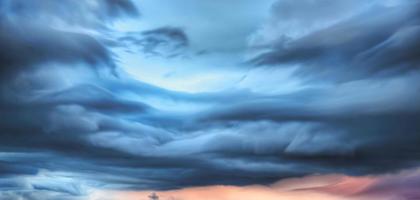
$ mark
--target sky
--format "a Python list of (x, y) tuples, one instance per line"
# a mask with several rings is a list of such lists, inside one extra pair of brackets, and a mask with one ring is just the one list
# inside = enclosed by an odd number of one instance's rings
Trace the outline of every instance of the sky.
[(269, 200), (273, 199), (310, 200), (409, 200), (420, 199), (420, 98), (420, 2), (416, 0), (193, 0), (1, 0), (0, 5), (0, 200), (146, 200), (153, 191), (163, 200)]

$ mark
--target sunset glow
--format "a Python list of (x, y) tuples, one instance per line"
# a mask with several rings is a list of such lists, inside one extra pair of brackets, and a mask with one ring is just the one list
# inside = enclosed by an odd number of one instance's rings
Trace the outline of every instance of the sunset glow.
[[(157, 192), (161, 199), (174, 200), (194, 200), (198, 199), (205, 200), (233, 200), (237, 199), (246, 200), (256, 200), (260, 199), (269, 200), (368, 200), (374, 200), (379, 199), (384, 200), (407, 199), (413, 199), (420, 198), (420, 191), (413, 181), (419, 182), (420, 174), (420, 170), (411, 170), (393, 174), (377, 176), (372, 176), (352, 177), (334, 174), (335, 175), (317, 175), (283, 180), (275, 183), (269, 186), (256, 185), (239, 187), (240, 186), (218, 186), (196, 187)], [(93, 200), (107, 199), (112, 200), (124, 199), (127, 200), (147, 200), (147, 196), (154, 191), (98, 191), (89, 198)]]

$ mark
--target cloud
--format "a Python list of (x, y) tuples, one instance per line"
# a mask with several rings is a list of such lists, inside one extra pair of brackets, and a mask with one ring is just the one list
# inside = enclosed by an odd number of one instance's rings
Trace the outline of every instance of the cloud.
[(52, 25), (63, 23), (70, 25), (89, 27), (100, 27), (105, 28), (104, 23), (115, 20), (117, 18), (125, 16), (138, 16), (139, 12), (134, 3), (129, 0), (95, 0), (88, 2), (82, 2), (67, 0), (58, 2), (49, 0), (43, 0), (35, 2), (29, 2), (22, 0), (7, 0), (1, 2), (2, 17), (9, 20), (19, 23), (24, 22), (30, 19), (31, 23), (42, 24), (47, 21)]
[[(245, 13), (253, 11), (255, 2), (247, 2), (240, 16), (248, 16), (238, 19), (224, 11), (239, 9), (231, 4), (222, 8), (229, 28), (221, 30), (225, 25), (209, 24), (219, 28), (197, 37), (198, 31), (195, 23), (182, 30), (183, 25), (162, 20), (158, 23), (146, 22), (152, 10), (145, 13), (145, 26), (138, 30), (132, 22), (119, 22), (120, 17), (136, 15), (134, 4), (128, 1), (95, 1), (85, 2), (64, 1), (60, 4), (42, 0), (40, 5), (21, 1), (1, 3), (2, 15), (0, 34), (0, 44), (8, 48), (0, 49), (0, 190), (8, 190), (0, 198), (55, 199), (82, 199), (95, 190), (172, 190), (185, 188), (186, 199), (197, 197), (188, 195), (191, 187), (218, 185), (237, 185), (206, 189), (200, 196), (227, 190), (241, 197), (244, 193), (255, 199), (254, 190), (263, 197), (276, 198), (280, 194), (295, 198), (302, 197), (293, 190), (283, 193), (264, 186), (283, 179), (318, 174), (339, 173), (344, 186), (369, 185), (369, 189), (347, 192), (340, 188), (295, 188), (321, 198), (336, 198), (336, 194), (382, 193), (383, 188), (398, 186), (369, 182), (386, 173), (419, 166), (419, 86), (420, 74), (417, 69), (418, 23), (415, 7), (405, 1), (390, 5), (377, 3), (319, 1), (324, 7), (317, 12), (314, 1), (276, 1), (271, 10), (274, 19), (281, 18), (298, 31), (285, 32), (269, 29), (271, 45), (257, 41), (251, 48), (261, 53), (247, 64), (292, 68), (293, 70), (247, 70), (238, 58), (226, 71), (217, 65), (225, 66), (224, 49), (239, 48), (239, 41), (245, 42), (245, 29), (252, 33), (251, 24), (258, 24)], [(164, 66), (180, 65), (171, 69), (182, 78), (176, 83), (166, 74), (167, 84), (192, 84), (199, 89), (214, 83), (216, 89), (211, 92), (204, 90), (188, 90), (181, 92), (159, 87), (145, 80), (139, 80), (127, 71), (127, 67), (138, 67), (145, 77), (160, 72), (154, 68), (155, 61)], [(139, 62), (135, 62), (138, 52), (156, 54), (165, 58), (185, 56), (196, 49), (197, 38), (212, 36), (201, 45), (219, 52), (212, 55), (218, 63), (210, 63), (206, 60), (145, 58)], [(187, 6), (208, 8), (214, 6), (218, 8), (225, 4), (205, 2)], [(130, 58), (122, 56), (121, 47), (137, 48)], [(72, 20), (73, 12), (58, 12), (65, 7), (79, 10), (81, 14)], [(335, 177), (326, 177), (322, 183), (337, 183)], [(208, 11), (199, 19), (211, 19), (208, 14), (216, 11)], [(368, 176), (364, 180), (347, 176)], [(221, 194), (216, 198), (225, 199), (230, 197)], [(259, 9), (258, 14), (271, 11)], [(197, 11), (190, 11), (188, 18)], [(240, 28), (229, 22), (237, 22)], [(225, 81), (233, 84), (225, 87)], [(113, 46), (105, 41), (116, 42)]]
[(113, 70), (115, 65), (111, 57), (111, 53), (96, 40), (88, 35), (55, 30), (48, 28), (41, 28), (27, 24), (12, 24), (2, 20), (0, 23), (1, 28), (0, 37), (0, 42), (1, 46), (10, 48), (2, 48), (0, 51), (0, 60), (2, 64), (1, 71), (2, 76), (12, 75), (24, 69), (37, 67), (42, 64), (57, 62), (55, 63), (75, 64), (79, 62), (85, 63), (94, 70), (100, 69), (102, 67)]
[(189, 46), (189, 38), (182, 28), (166, 26), (150, 30), (147, 30), (140, 33), (129, 33), (125, 36), (118, 39), (123, 42), (127, 42), (130, 46), (134, 46), (135, 49), (139, 49), (143, 53), (148, 56), (157, 56), (169, 58), (177, 57), (181, 56), (185, 56), (186, 50)]
[[(1, 29), (0, 34), (0, 44), (4, 47), (0, 51), (1, 72), (2, 76), (10, 75), (10, 73), (17, 72), (25, 68), (33, 68), (43, 64), (56, 63), (71, 65), (81, 62), (96, 70), (103, 67), (108, 68), (112, 71), (116, 68), (112, 53), (96, 38), (91, 35), (86, 33), (86, 29), (102, 31), (107, 27), (106, 23), (122, 16), (133, 16), (138, 15), (137, 9), (131, 1), (127, 0), (97, 0), (86, 3), (66, 0), (58, 3), (54, 1), (44, 0), (39, 2), (15, 1), (6, 0), (0, 3), (1, 15), (0, 25)], [(78, 11), (76, 16), (73, 11)], [(66, 26), (73, 27), (68, 29)]]
[[(371, 176), (353, 177), (334, 174), (324, 175), (315, 175), (298, 178), (285, 179), (269, 186), (263, 186), (253, 185), (240, 187), (230, 186), (219, 186), (197, 187), (186, 188), (178, 190), (163, 191), (156, 193), (163, 199), (178, 199), (191, 200), (203, 198), (207, 198), (217, 200), (225, 200), (234, 198), (247, 199), (279, 199), (283, 198), (301, 200), (309, 199), (336, 200), (355, 200), (392, 199), (418, 199), (419, 193), (416, 189), (418, 186), (418, 170), (412, 170), (403, 172), (381, 176)], [(99, 190), (92, 195), (90, 199), (98, 199), (106, 197), (112, 200), (121, 198), (130, 199), (146, 198), (150, 191), (109, 191)], [(377, 190), (374, 188), (382, 188)]]
[(271, 10), (271, 15), (269, 23), (272, 26), (276, 27), (279, 31), (283, 33), (288, 37), (298, 37), (319, 29), (327, 27), (339, 21), (356, 15), (361, 12), (375, 2), (367, 3), (359, 0), (353, 1), (346, 0), (342, 1), (324, 0), (317, 1), (309, 0), (305, 0), (297, 2), (288, 0), (280, 0), (273, 3)]
[[(111, 188), (164, 189), (213, 184), (266, 184), (283, 178), (314, 173), (376, 174), (416, 165), (417, 127), (415, 122), (418, 118), (415, 110), (416, 94), (402, 90), (418, 79), (414, 76), (409, 79), (399, 79), (375, 82), (367, 81), (347, 83), (331, 90), (324, 89), (277, 96), (248, 93), (226, 93), (186, 94), (163, 90), (153, 89), (145, 94), (161, 98), (171, 98), (187, 102), (212, 103), (208, 108), (197, 112), (170, 115), (165, 111), (151, 109), (143, 104), (123, 95), (126, 88), (137, 88), (132, 85), (118, 84), (108, 88), (112, 81), (104, 85), (81, 85), (58, 91), (50, 91), (30, 101), (15, 102), (15, 106), (1, 111), (9, 118), (1, 121), (1, 125), (4, 131), (2, 145), (10, 149), (54, 152), (59, 154), (53, 166), (41, 164), (47, 159), (36, 158), (30, 159), (40, 162), (31, 169), (67, 170), (85, 174), (81, 179), (94, 180)], [(395, 98), (395, 91), (401, 92), (401, 96), (414, 95), (402, 107)], [(371, 90), (384, 97), (379, 100), (371, 97)], [(10, 170), (22, 164), (5, 163)], [(300, 102), (295, 99), (310, 95), (312, 97)], [(385, 150), (380, 147), (392, 144), (394, 148)], [(105, 177), (86, 175), (93, 171)], [(387, 167), (377, 168), (378, 163)], [(359, 90), (355, 94), (355, 88), (366, 88)], [(110, 172), (114, 177), (107, 177)], [(170, 124), (171, 117), (175, 122)], [(406, 133), (401, 137), (400, 132)]]
[[(3, 187), (7, 190), (1, 193), (0, 194), (0, 198), (9, 199), (28, 199), (32, 200), (43, 199), (66, 199), (71, 200), (82, 199), (86, 199), (87, 189), (85, 184), (74, 179), (73, 179), (71, 174), (67, 174), (60, 176), (60, 173), (51, 172), (51, 171), (42, 170), (35, 174), (23, 176), (20, 175), (12, 177), (8, 177), (5, 181), (10, 182), (9, 187)], [(4, 181), (4, 178), (1, 178), (0, 181)]]
[[(287, 38), (287, 34), (281, 33), (271, 39), (280, 41), (262, 49), (266, 50), (249, 61), (258, 65), (286, 66), (291, 64), (299, 66), (298, 75), (319, 78), (334, 76), (336, 81), (345, 81), (375, 76), (389, 76), (396, 75), (417, 69), (418, 60), (414, 55), (418, 48), (418, 17), (415, 3), (406, 2), (392, 6), (374, 4), (358, 14), (338, 21), (328, 26), (314, 30), (295, 38)], [(290, 3), (286, 5), (281, 4), (277, 6), (286, 9), (290, 6), (300, 7), (300, 4)], [(306, 16), (302, 19), (314, 19)], [(320, 21), (328, 20), (320, 17)], [(293, 16), (293, 9), (289, 15)], [(313, 13), (317, 16), (322, 13)]]

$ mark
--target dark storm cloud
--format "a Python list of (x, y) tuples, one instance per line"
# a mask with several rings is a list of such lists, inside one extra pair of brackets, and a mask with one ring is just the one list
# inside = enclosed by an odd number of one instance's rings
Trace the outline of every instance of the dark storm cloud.
[[(231, 102), (223, 107), (218, 106), (198, 115), (184, 115), (177, 126), (190, 127), (190, 131), (170, 132), (171, 127), (162, 128), (147, 126), (127, 115), (116, 116), (108, 114), (107, 110), (85, 106), (84, 101), (102, 101), (109, 98), (107, 92), (87, 92), (83, 88), (79, 94), (96, 94), (86, 96), (87, 100), (70, 92), (64, 92), (59, 95), (50, 94), (48, 106), (27, 105), (19, 112), (16, 108), (13, 115), (7, 114), (9, 121), (2, 120), (3, 130), (10, 133), (3, 134), (2, 146), (12, 149), (32, 149), (58, 153), (53, 165), (45, 165), (40, 158), (33, 159), (40, 163), (34, 168), (38, 168), (84, 174), (75, 179), (89, 180), (110, 186), (117, 185), (124, 188), (139, 189), (165, 189), (196, 185), (221, 184), (244, 184), (269, 183), (282, 178), (318, 172), (322, 173), (341, 172), (349, 174), (362, 174), (377, 173), (412, 166), (418, 160), (416, 144), (419, 140), (417, 135), (419, 128), (415, 122), (419, 119), (414, 115), (405, 115), (395, 112), (389, 117), (384, 117), (380, 114), (396, 108), (385, 108), (371, 114), (360, 111), (372, 105), (368, 104), (350, 112), (343, 107), (344, 111), (339, 111), (324, 105), (318, 109), (314, 108), (321, 106), (320, 102), (326, 102), (332, 95), (325, 91), (308, 91), (317, 95), (305, 103), (293, 102), (297, 97), (308, 96), (307, 94), (297, 94), (290, 96), (274, 96), (268, 102), (267, 97), (247, 96), (256, 102), (251, 103), (243, 99), (240, 107)], [(393, 148), (382, 150), (380, 146), (393, 144)], [(378, 163), (386, 167), (377, 170)], [(399, 135), (400, 131), (406, 133), (403, 138)], [(107, 177), (111, 173), (114, 177)]]
[[(169, 189), (212, 184), (268, 184), (283, 178), (316, 173), (374, 174), (402, 169), (419, 165), (420, 117), (419, 72), (398, 73), (399, 76), (385, 76), (380, 79), (369, 78), (368, 74), (393, 69), (404, 71), (417, 68), (418, 29), (415, 11), (406, 7), (378, 8), (382, 13), (372, 11), (374, 16), (358, 15), (278, 46), (268, 53), (261, 55), (253, 61), (262, 65), (286, 63), (302, 64), (301, 69), (314, 75), (323, 75), (318, 70), (330, 64), (337, 64), (337, 69), (326, 68), (328, 72), (338, 73), (341, 77), (354, 75), (342, 72), (348, 70), (367, 79), (338, 83), (313, 89), (304, 89), (286, 94), (262, 94), (244, 89), (199, 93), (177, 92), (135, 80), (122, 73), (117, 76), (95, 74), (101, 66), (118, 70), (117, 63), (109, 48), (91, 35), (72, 33), (33, 23), (24, 23), (16, 19), (23, 19), (27, 16), (55, 16), (65, 21), (90, 28), (98, 21), (105, 23), (117, 16), (135, 14), (134, 7), (127, 1), (92, 1), (100, 6), (95, 8), (88, 5), (82, 15), (83, 20), (72, 21), (70, 11), (60, 14), (61, 4), (51, 1), (42, 1), (47, 7), (21, 1), (5, 1), (0, 9), (8, 9), (5, 20), (1, 20), (0, 43), (3, 48), (0, 52), (1, 71), (0, 108), (0, 190), (7, 190), (0, 194), (1, 199), (82, 199), (91, 188), (120, 189)], [(142, 51), (170, 56), (188, 47), (189, 39), (182, 29), (168, 26), (127, 36), (120, 41), (139, 45)], [(159, 107), (159, 103), (166, 101), (189, 105), (187, 110), (175, 111)], [(330, 19), (349, 5), (333, 4), (332, 8), (339, 8), (337, 13), (320, 16), (321, 21)], [(283, 18), (307, 18), (304, 13), (292, 14), (282, 13)], [(77, 1), (63, 1), (63, 5), (79, 7), (86, 4)], [(301, 23), (310, 25), (318, 13), (310, 13), (311, 19)], [(295, 1), (297, 8), (308, 6)], [(84, 68), (95, 69), (91, 75)], [(51, 63), (57, 64), (56, 68), (48, 68)], [(83, 70), (75, 67), (81, 63)], [(203, 107), (195, 109), (195, 104)], [(148, 105), (147, 100), (155, 105)]]
[[(352, 174), (378, 173), (417, 165), (419, 150), (416, 145), (420, 140), (419, 134), (420, 126), (415, 122), (419, 120), (418, 112), (419, 108), (418, 103), (420, 97), (417, 92), (419, 88), (414, 88), (399, 92), (393, 91), (394, 86), (388, 84), (391, 80), (386, 80), (380, 83), (373, 81), (346, 84), (339, 84), (330, 91), (326, 89), (311, 91), (304, 91), (291, 95), (264, 97), (253, 97), (246, 100), (233, 102), (215, 107), (206, 113), (201, 113), (196, 119), (209, 127), (215, 124), (221, 125), (220, 133), (212, 132), (206, 151), (215, 153), (222, 157), (247, 158), (251, 159), (256, 156), (271, 163), (283, 162), (292, 163), (298, 166), (305, 163), (313, 167), (317, 166), (322, 172), (329, 172), (333, 169), (341, 168), (340, 172)], [(405, 76), (406, 86), (395, 90), (403, 90), (418, 81), (418, 77), (411, 80)], [(253, 127), (255, 122), (262, 120), (272, 121), (271, 123)], [(302, 167), (298, 171), (303, 174), (312, 170)], [(401, 95), (412, 100), (401, 102)], [(385, 167), (377, 168), (378, 163), (382, 163)], [(371, 96), (381, 94), (381, 99)], [(389, 92), (389, 96), (384, 94), (382, 90)], [(243, 126), (248, 128), (234, 129)], [(233, 129), (232, 133), (226, 132)], [(384, 149), (385, 146), (392, 147)], [(357, 92), (353, 91), (357, 87)], [(200, 138), (195, 141), (200, 142)]]
[[(318, 77), (335, 76), (337, 80), (350, 80), (360, 78), (368, 77), (372, 75), (387, 76), (418, 69), (419, 64), (418, 51), (420, 43), (419, 32), (419, 17), (418, 3), (407, 1), (396, 6), (388, 7), (378, 5), (370, 7), (369, 9), (347, 19), (344, 19), (324, 28), (310, 32), (304, 36), (293, 39), (287, 39), (280, 42), (269, 48), (269, 51), (261, 54), (250, 62), (260, 65), (271, 65), (294, 64), (298, 65), (300, 69), (297, 73), (304, 75)], [(302, 19), (310, 19), (309, 14), (298, 13)], [(322, 17), (314, 18), (320, 21), (327, 20)], [(292, 9), (289, 17), (294, 17), (294, 10)], [(289, 2), (293, 5), (300, 6), (295, 3)], [(284, 19), (279, 17), (280, 22)], [(284, 35), (279, 35), (279, 37), (284, 37)], [(283, 23), (288, 23), (287, 20)]]
[(189, 45), (189, 40), (187, 35), (182, 28), (174, 27), (167, 26), (145, 31), (138, 33), (132, 33), (119, 39), (124, 42), (128, 42), (140, 49), (144, 54), (151, 56), (160, 56), (170, 58), (181, 56), (185, 54), (184, 52)]
[(54, 30), (49, 28), (41, 28), (28, 24), (12, 24), (6, 21), (0, 21), (0, 44), (2, 48), (0, 51), (1, 72), (2, 76), (8, 75), (26, 68), (36, 67), (37, 65), (55, 62), (69, 64), (74, 64), (78, 62), (84, 62), (89, 66), (96, 68), (102, 66), (114, 69), (115, 67), (109, 51), (95, 39), (87, 35)]
[(61, 30), (54, 28), (55, 25), (62, 25), (56, 20), (60, 20), (65, 23), (76, 26), (95, 27), (99, 25), (105, 27), (103, 24), (113, 20), (124, 15), (137, 15), (138, 11), (132, 2), (127, 0), (105, 0), (91, 1), (90, 3), (75, 1), (59, 1), (61, 2), (47, 0), (41, 1), (7, 1), (0, 2), (1, 15), (0, 26), (0, 44), (2, 48), (0, 52), (1, 71), (2, 77), (18, 71), (26, 67), (34, 67), (40, 64), (55, 62), (66, 64), (74, 64), (78, 62), (84, 62), (89, 66), (95, 68), (100, 66), (104, 66), (114, 70), (115, 66), (111, 53), (96, 39), (89, 35)]
[[(118, 119), (111, 115), (104, 116), (105, 112), (100, 110), (82, 109), (78, 106), (62, 106), (58, 108), (42, 108), (53, 116), (37, 122), (31, 118), (32, 125), (22, 120), (14, 128), (1, 125), (14, 134), (2, 134), (7, 138), (2, 145), (13, 149), (38, 149), (59, 153), (53, 165), (40, 164), (42, 159), (36, 158), (39, 163), (38, 168), (67, 171), (85, 174), (78, 179), (92, 180), (109, 185), (119, 185), (125, 188), (148, 189), (164, 189), (195, 185), (221, 184), (240, 184), (269, 183), (278, 179), (298, 175), (310, 174), (315, 171), (325, 173), (338, 171), (350, 174), (378, 173), (382, 170), (393, 170), (408, 166), (417, 159), (415, 145), (419, 139), (407, 133), (406, 138), (396, 143), (399, 131), (410, 131), (414, 133), (419, 129), (411, 129), (416, 119), (400, 116), (391, 118), (383, 125), (384, 120), (373, 117), (337, 121), (324, 120), (315, 113), (305, 112), (299, 114), (311, 116), (313, 122), (297, 121), (290, 124), (277, 117), (278, 122), (265, 122), (257, 123), (249, 122), (223, 123), (223, 116), (212, 120), (219, 125), (207, 127), (207, 123), (194, 123), (195, 131), (187, 133), (178, 132), (174, 135), (165, 131), (141, 125), (137, 122), (124, 118)], [(376, 151), (386, 141), (394, 145), (393, 149)], [(20, 117), (8, 116), (15, 122), (31, 113), (25, 110)], [(412, 155), (408, 155), (404, 148), (413, 148)], [(378, 162), (388, 167), (377, 170)], [(276, 110), (261, 110), (266, 113), (277, 112)], [(403, 123), (407, 130), (398, 130)], [(188, 127), (187, 119), (180, 122)], [(254, 120), (266, 119), (262, 115)], [(38, 119), (47, 114), (37, 114)], [(107, 178), (107, 173), (116, 176)], [(157, 139), (166, 134), (165, 138)], [(25, 131), (22, 126), (28, 126)], [(365, 130), (375, 130), (373, 133)], [(395, 148), (402, 148), (398, 152)], [(289, 113), (300, 112), (296, 110)], [(30, 140), (24, 139), (31, 136)], [(36, 106), (30, 106), (33, 110)], [(41, 125), (44, 127), (34, 128)]]

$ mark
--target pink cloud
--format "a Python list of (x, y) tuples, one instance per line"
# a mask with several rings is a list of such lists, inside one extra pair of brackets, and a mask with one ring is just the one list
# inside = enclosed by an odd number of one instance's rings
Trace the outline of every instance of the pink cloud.
[[(385, 200), (409, 200), (420, 199), (420, 169), (416, 169), (393, 174), (374, 176), (361, 176), (355, 177), (336, 174), (324, 175), (315, 175), (298, 178), (285, 179), (269, 186), (253, 185), (240, 187), (238, 186), (218, 186), (196, 187), (157, 192), (161, 200), (259, 200), (355, 200), (374, 200), (378, 199)], [(91, 194), (91, 199), (96, 200), (146, 200), (151, 191), (98, 191)]]

